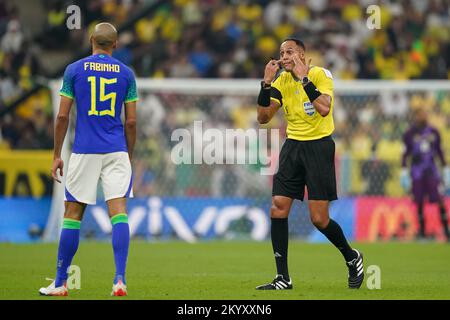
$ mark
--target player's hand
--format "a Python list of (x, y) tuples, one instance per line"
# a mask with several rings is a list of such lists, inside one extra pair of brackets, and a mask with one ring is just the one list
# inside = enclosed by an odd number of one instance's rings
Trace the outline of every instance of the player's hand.
[(298, 55), (294, 55), (293, 59), (294, 65), (292, 72), (294, 75), (298, 80), (302, 80), (306, 75), (307, 77), (310, 67), (311, 61), (312, 59), (311, 58), (309, 59), (307, 64), (303, 63)]
[(443, 176), (444, 184), (446, 189), (450, 188), (450, 167), (446, 166), (443, 170)]
[(279, 69), (279, 66), (280, 60), (271, 59), (267, 64), (265, 68), (264, 78), (264, 82), (267, 84), (271, 84), (271, 83), (275, 78), (276, 74)]
[(409, 192), (411, 185), (410, 177), (407, 169), (406, 168), (402, 168), (400, 176), (400, 183), (404, 191)]
[(59, 183), (61, 183), (61, 180), (58, 179), (57, 172), (59, 168), (61, 178), (63, 175), (63, 169), (64, 163), (62, 159), (60, 158), (55, 158), (53, 161), (52, 169), (51, 171), (53, 179)]

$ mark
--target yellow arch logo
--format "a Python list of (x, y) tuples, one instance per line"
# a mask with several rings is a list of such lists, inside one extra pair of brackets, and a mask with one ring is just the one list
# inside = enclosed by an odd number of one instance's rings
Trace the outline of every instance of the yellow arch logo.
[[(389, 206), (386, 204), (379, 204), (374, 210), (370, 218), (368, 237), (369, 242), (378, 240), (378, 236), (381, 235), (384, 240), (390, 240), (393, 236), (397, 236), (404, 226), (402, 240), (413, 240), (415, 233), (415, 223), (414, 214), (411, 208), (405, 204), (398, 204), (393, 207)], [(385, 228), (383, 234), (381, 234), (383, 223)]]

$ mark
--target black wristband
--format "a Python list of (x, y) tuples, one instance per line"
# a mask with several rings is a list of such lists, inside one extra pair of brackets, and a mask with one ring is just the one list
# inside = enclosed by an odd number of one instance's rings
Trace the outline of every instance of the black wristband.
[(264, 89), (263, 84), (261, 84), (261, 88), (259, 93), (257, 102), (259, 106), (266, 107), (270, 107), (271, 87), (269, 86), (265, 88)]
[(310, 81), (303, 87), (311, 103), (321, 95), (321, 93), (311, 81)]

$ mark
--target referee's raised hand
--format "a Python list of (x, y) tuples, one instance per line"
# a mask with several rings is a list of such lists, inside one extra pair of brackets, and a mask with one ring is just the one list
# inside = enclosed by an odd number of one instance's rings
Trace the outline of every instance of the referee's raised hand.
[(271, 59), (267, 64), (265, 68), (264, 78), (264, 82), (269, 85), (275, 78), (276, 74), (279, 69), (280, 60)]
[(292, 71), (292, 72), (296, 78), (300, 80), (304, 78), (303, 77), (307, 76), (310, 68), (311, 60), (312, 60), (311, 57), (308, 61), (308, 64), (306, 64), (296, 55), (294, 55), (293, 60), (293, 61), (295, 65)]

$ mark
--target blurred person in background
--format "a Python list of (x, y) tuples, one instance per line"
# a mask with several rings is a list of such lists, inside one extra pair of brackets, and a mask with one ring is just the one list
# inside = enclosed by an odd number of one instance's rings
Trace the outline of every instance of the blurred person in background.
[[(406, 132), (403, 137), (404, 147), (404, 152), (402, 157), (401, 184), (405, 191), (412, 192), (413, 200), (417, 208), (419, 224), (419, 230), (417, 236), (418, 241), (426, 238), (424, 215), (424, 206), (426, 198), (432, 203), (437, 203), (439, 207), (440, 216), (446, 238), (450, 242), (450, 237), (447, 214), (444, 202), (442, 181), (448, 189), (450, 185), (450, 167), (448, 167), (441, 147), (441, 138), (438, 130), (429, 124), (427, 118), (427, 112), (423, 109), (416, 109), (414, 112), (414, 122), (411, 127)], [(436, 157), (440, 160), (442, 168), (443, 180), (436, 163)], [(406, 168), (410, 165), (410, 171)]]
[(386, 181), (390, 178), (390, 169), (388, 164), (377, 156), (377, 150), (378, 142), (374, 141), (371, 148), (371, 154), (370, 158), (362, 162), (361, 169), (361, 175), (366, 182), (366, 186), (364, 194), (371, 196), (381, 196), (385, 195), (385, 185)]

